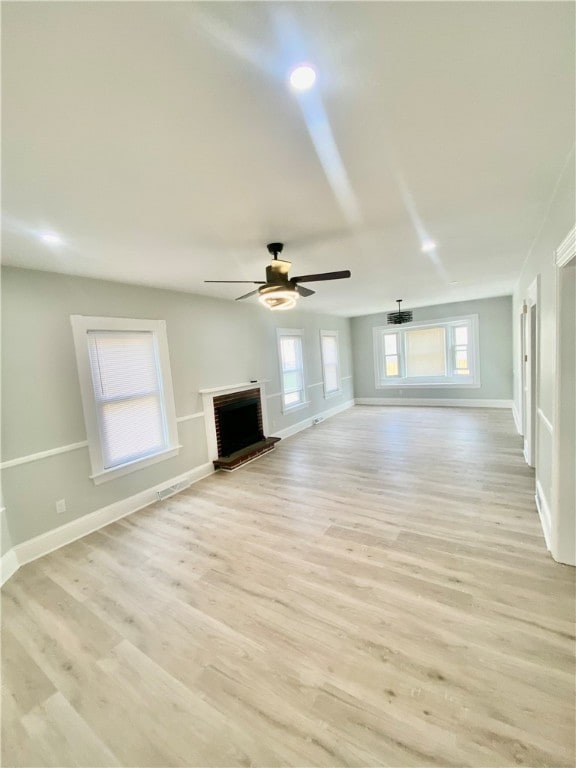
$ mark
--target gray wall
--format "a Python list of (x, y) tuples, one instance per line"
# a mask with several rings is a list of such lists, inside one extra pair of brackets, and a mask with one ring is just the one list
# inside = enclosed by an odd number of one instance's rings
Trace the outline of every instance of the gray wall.
[[(276, 432), (353, 398), (349, 320), (299, 311), (273, 313), (254, 303), (232, 303), (184, 293), (6, 267), (2, 274), (2, 461), (6, 461), (85, 440), (86, 436), (70, 322), (70, 314), (166, 319), (177, 417), (203, 410), (199, 388), (228, 385), (255, 379), (270, 379), (266, 387), (270, 431)], [(3, 493), (11, 539), (14, 545), (181, 474), (208, 461), (204, 419), (198, 418), (179, 423), (179, 437), (183, 447), (176, 457), (97, 486), (88, 477), (91, 472), (87, 447), (4, 469), (2, 475)], [(308, 386), (309, 408), (282, 415), (275, 327), (303, 328), (307, 385), (322, 382), (319, 329), (339, 330), (343, 387), (342, 395), (325, 400), (322, 386)], [(55, 500), (66, 498), (67, 513), (56, 515)]]
[(355, 396), (374, 398), (497, 399), (512, 399), (512, 301), (510, 296), (493, 298), (417, 308), (413, 310), (415, 322), (475, 314), (479, 316), (480, 374), (481, 388), (421, 387), (415, 386), (376, 388), (375, 381), (373, 339), (373, 327), (386, 326), (386, 313), (380, 313), (352, 319), (352, 342), (354, 365)]

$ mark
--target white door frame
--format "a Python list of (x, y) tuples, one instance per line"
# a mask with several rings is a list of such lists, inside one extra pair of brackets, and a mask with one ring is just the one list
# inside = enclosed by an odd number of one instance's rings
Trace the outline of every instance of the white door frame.
[(556, 328), (556, 366), (554, 384), (554, 424), (552, 474), (552, 554), (559, 562), (576, 565), (576, 527), (575, 522), (576, 510), (568, 508), (572, 502), (567, 503), (561, 492), (560, 478), (573, 478), (576, 483), (576, 467), (568, 465), (571, 459), (562, 448), (567, 429), (576, 429), (576, 424), (566, 424), (563, 412), (563, 403), (567, 395), (562, 387), (563, 333), (562, 280), (564, 276), (563, 271), (576, 256), (576, 224), (555, 252), (555, 306)]
[(520, 384), (519, 411), (517, 415), (519, 423), (516, 424), (519, 434), (523, 436), (526, 434), (525, 423), (525, 389), (526, 385), (525, 380), (525, 327), (527, 306), (524, 302), (519, 316), (520, 324), (519, 334), (520, 358)]
[[(524, 383), (523, 404), (524, 455), (527, 463), (533, 468), (536, 464), (536, 456), (537, 434), (538, 425), (536, 416), (538, 400), (539, 374), (539, 337), (538, 333), (540, 278), (538, 274), (528, 288), (523, 308), (525, 312), (523, 354)], [(535, 326), (533, 329), (532, 308), (535, 308)], [(534, 332), (535, 352), (532, 352), (532, 336)]]

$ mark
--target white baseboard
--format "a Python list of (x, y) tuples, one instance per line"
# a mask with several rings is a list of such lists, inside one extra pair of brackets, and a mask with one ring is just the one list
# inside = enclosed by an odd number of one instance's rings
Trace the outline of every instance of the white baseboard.
[(475, 399), (419, 398), (361, 398), (355, 398), (355, 405), (409, 406), (427, 406), (450, 407), (491, 408), (511, 409), (513, 406), (513, 400), (489, 399)]
[(549, 505), (541, 485), (539, 481), (536, 481), (536, 490), (535, 499), (544, 536), (546, 544), (548, 550), (551, 551), (551, 514)]
[(523, 435), (522, 429), (522, 425), (520, 417), (515, 402), (513, 402), (512, 407), (512, 412), (516, 428), (519, 435)]
[(304, 420), (284, 429), (274, 432), (272, 436), (285, 439), (294, 435), (303, 430), (313, 426), (314, 420), (320, 417), (323, 420), (335, 415), (355, 405), (354, 400), (349, 400), (339, 405), (308, 417)]
[(19, 565), (17, 557), (13, 549), (6, 552), (0, 559), (0, 586), (4, 584), (18, 569)]
[[(156, 493), (179, 483), (193, 484), (215, 472), (212, 462), (198, 466), (187, 472), (125, 499), (120, 500), (15, 546), (2, 557), (2, 584), (6, 581), (19, 567), (106, 526), (159, 500)], [(7, 577), (4, 577), (5, 560)]]

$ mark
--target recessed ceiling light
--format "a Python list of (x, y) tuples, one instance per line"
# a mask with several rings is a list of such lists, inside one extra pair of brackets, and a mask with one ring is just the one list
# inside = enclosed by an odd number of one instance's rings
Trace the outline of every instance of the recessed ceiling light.
[(421, 248), (422, 252), (427, 253), (435, 250), (436, 248), (436, 243), (430, 239), (426, 240), (422, 243)]
[(458, 285), (459, 283), (459, 281), (452, 281), (448, 284), (453, 285)]
[(42, 240), (46, 243), (50, 245), (59, 245), (63, 243), (62, 239), (57, 233), (53, 232), (43, 232), (40, 236)]
[(309, 64), (303, 64), (296, 67), (291, 71), (289, 79), (292, 87), (296, 90), (301, 91), (305, 91), (311, 88), (314, 84), (316, 80), (316, 72)]

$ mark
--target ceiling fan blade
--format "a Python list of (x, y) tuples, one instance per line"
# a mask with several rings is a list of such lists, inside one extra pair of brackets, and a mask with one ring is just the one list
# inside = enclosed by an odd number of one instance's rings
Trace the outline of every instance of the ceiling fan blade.
[(204, 283), (238, 283), (255, 284), (260, 285), (265, 284), (265, 281), (260, 281), (240, 280), (205, 280)]
[(339, 271), (308, 275), (293, 277), (290, 282), (294, 283), (318, 281), (322, 281), (349, 278), (351, 277), (351, 273), (348, 269), (343, 271)]
[(255, 290), (251, 291), (235, 299), (236, 301), (244, 299), (250, 297), (259, 293), (259, 288)]
[(316, 293), (316, 292), (303, 286), (297, 285), (296, 286), (296, 290), (300, 296), (305, 297), (307, 297), (312, 295)]

